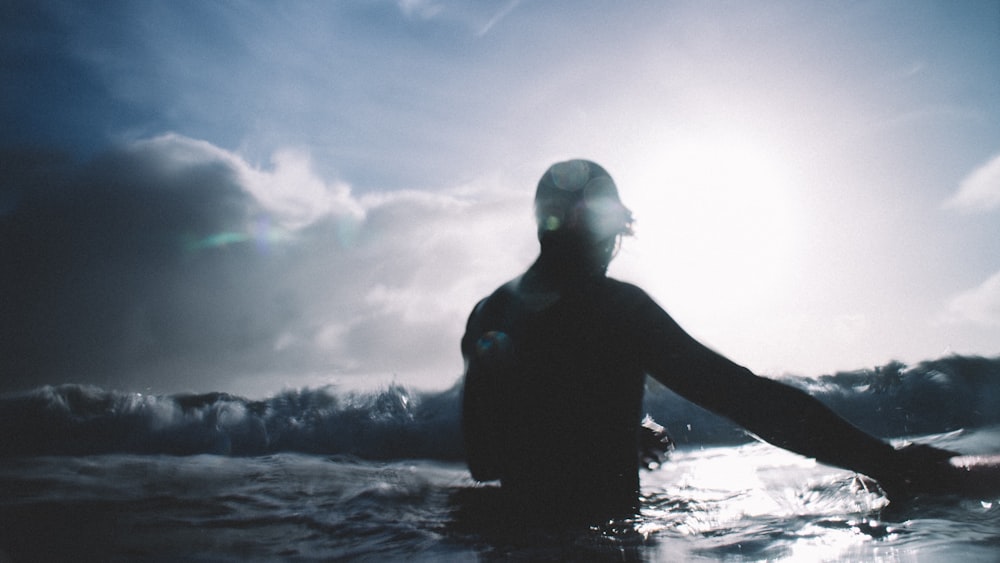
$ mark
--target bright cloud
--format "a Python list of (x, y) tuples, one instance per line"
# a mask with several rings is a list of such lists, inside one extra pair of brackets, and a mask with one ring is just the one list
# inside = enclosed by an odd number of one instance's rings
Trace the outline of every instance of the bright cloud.
[(349, 186), (342, 183), (328, 185), (313, 172), (309, 155), (305, 152), (288, 149), (280, 150), (273, 155), (269, 169), (253, 166), (238, 155), (215, 146), (207, 142), (172, 133), (134, 143), (125, 150), (155, 164), (164, 178), (174, 177), (196, 167), (224, 166), (233, 176), (232, 180), (238, 183), (261, 207), (279, 227), (294, 231), (303, 228), (328, 215), (350, 218), (359, 221), (365, 216), (362, 207), (353, 197)]
[(249, 167), (242, 161), (237, 161), (244, 187), (268, 210), (278, 216), (280, 222), (289, 229), (297, 230), (313, 223), (324, 216), (333, 215), (349, 220), (361, 221), (364, 216), (364, 211), (359, 203), (353, 198), (349, 186), (343, 183), (330, 185), (318, 178), (312, 170), (309, 155), (300, 151), (284, 150), (275, 154), (272, 160), (273, 169), (265, 171)]
[(1000, 326), (1000, 271), (990, 277), (977, 287), (970, 289), (951, 298), (947, 304), (948, 319), (956, 322), (967, 322), (985, 326)]
[(984, 211), (990, 211), (1000, 208), (1000, 153), (976, 169), (963, 179), (956, 194), (946, 202), (946, 206), (969, 212)]

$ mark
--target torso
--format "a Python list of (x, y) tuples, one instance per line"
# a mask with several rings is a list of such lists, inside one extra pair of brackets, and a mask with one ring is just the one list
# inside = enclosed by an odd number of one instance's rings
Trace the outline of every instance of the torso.
[[(633, 286), (603, 277), (559, 291), (534, 282), (528, 275), (506, 285), (482, 302), (473, 313), (462, 349), (471, 365), (478, 363), (481, 369), (470, 369), (465, 392), (488, 396), (470, 397), (465, 410), (477, 411), (476, 401), (494, 403), (480, 412), (465, 412), (467, 440), (475, 448), (477, 428), (498, 424), (498, 473), (504, 487), (532, 498), (547, 498), (556, 503), (622, 505), (636, 506), (638, 490), (637, 437), (644, 379), (641, 358), (642, 326), (630, 312), (646, 295)], [(475, 341), (488, 332), (507, 339), (499, 356), (476, 358)], [(477, 392), (476, 377), (494, 380)], [(477, 421), (477, 414), (484, 414), (489, 420)]]

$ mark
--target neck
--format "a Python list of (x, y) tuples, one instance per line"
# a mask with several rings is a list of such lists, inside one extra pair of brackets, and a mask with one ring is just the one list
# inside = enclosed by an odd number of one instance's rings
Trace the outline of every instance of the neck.
[(601, 247), (590, 244), (586, 244), (578, 239), (561, 240), (557, 239), (545, 239), (542, 243), (541, 253), (532, 268), (541, 276), (557, 283), (578, 283), (585, 280), (605, 276), (610, 256), (601, 251)]

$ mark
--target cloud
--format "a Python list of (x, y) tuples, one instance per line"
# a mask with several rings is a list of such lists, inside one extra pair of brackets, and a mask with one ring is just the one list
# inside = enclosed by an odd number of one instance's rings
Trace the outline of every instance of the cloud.
[(397, 5), (405, 17), (423, 20), (441, 19), (457, 21), (474, 29), (479, 37), (486, 35), (492, 28), (511, 13), (520, 4), (520, 0), (509, 0), (503, 3), (485, 3), (481, 4), (440, 0), (398, 0)]
[(950, 199), (946, 201), (945, 206), (967, 212), (991, 211), (1000, 208), (1000, 153), (973, 171), (962, 180), (958, 190)]
[(277, 152), (269, 168), (254, 167), (237, 154), (176, 134), (133, 143), (80, 164), (54, 153), (10, 153), (2, 156), (0, 234), (5, 242), (0, 259), (0, 289), (6, 297), (0, 309), (0, 388), (19, 388), (45, 383), (80, 381), (121, 388), (167, 391), (224, 389), (242, 393), (241, 380), (271, 381), (272, 391), (307, 376), (359, 386), (391, 378), (426, 386), (451, 384), (462, 370), (457, 344), (468, 311), (478, 298), (516, 272), (533, 246), (528, 195), (476, 186), (445, 187), (434, 193), (403, 191), (356, 197), (345, 183), (325, 181), (313, 172), (307, 153), (290, 151)]
[(991, 327), (1000, 326), (1000, 271), (990, 277), (977, 287), (971, 289), (954, 296), (948, 301), (947, 308), (948, 313), (947, 318), (954, 322), (964, 322)]
[(403, 14), (408, 17), (417, 17), (423, 19), (429, 19), (437, 15), (444, 8), (440, 3), (428, 0), (398, 0), (398, 5)]

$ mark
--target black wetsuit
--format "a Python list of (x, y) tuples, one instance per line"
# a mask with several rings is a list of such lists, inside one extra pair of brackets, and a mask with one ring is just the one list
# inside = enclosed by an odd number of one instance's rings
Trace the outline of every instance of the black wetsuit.
[(502, 287), (478, 305), (470, 318), (462, 349), (468, 363), (464, 425), (469, 462), (474, 478), (485, 480), (499, 478), (507, 492), (555, 509), (561, 506), (572, 511), (600, 509), (616, 512), (635, 510), (638, 496), (638, 472), (637, 441), (645, 372), (642, 365), (642, 328), (626, 310), (644, 296), (638, 289), (601, 276), (565, 292), (544, 294), (520, 290), (520, 279)]
[(911, 486), (912, 463), (897, 455), (892, 447), (858, 430), (801, 390), (758, 376), (702, 345), (688, 334), (640, 288), (599, 275), (584, 276), (568, 274), (540, 259), (523, 276), (505, 285), (475, 306), (461, 344), (466, 363), (463, 405), (463, 427), (468, 464), (473, 477), (479, 481), (499, 480), (506, 495), (527, 510), (542, 510), (583, 516), (633, 513), (638, 505), (638, 467), (637, 446), (645, 374), (651, 375), (678, 394), (737, 423), (771, 443), (830, 464), (859, 471), (901, 489)]

